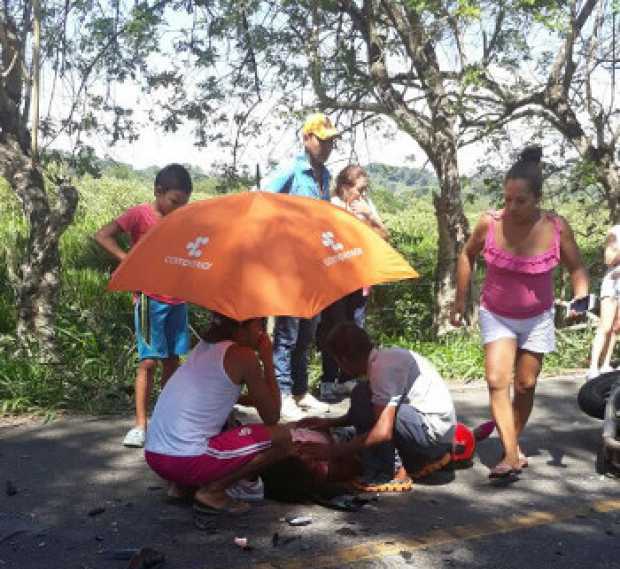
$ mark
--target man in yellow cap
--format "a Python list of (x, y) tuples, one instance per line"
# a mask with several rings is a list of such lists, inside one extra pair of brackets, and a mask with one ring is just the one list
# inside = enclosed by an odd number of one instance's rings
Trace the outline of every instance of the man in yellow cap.
[[(298, 420), (303, 416), (303, 412), (309, 410), (314, 412), (327, 410), (327, 406), (308, 393), (308, 363), (309, 349), (315, 335), (318, 318), (306, 319), (284, 316), (279, 316), (275, 320), (273, 349), (275, 374), (282, 394), (282, 417), (289, 420)], [(304, 153), (296, 156), (292, 163), (269, 178), (261, 189), (267, 191), (297, 195), (330, 201), (330, 174), (325, 164), (334, 146), (334, 139), (339, 133), (328, 117), (321, 113), (316, 113), (308, 116), (302, 128), (303, 135)]]

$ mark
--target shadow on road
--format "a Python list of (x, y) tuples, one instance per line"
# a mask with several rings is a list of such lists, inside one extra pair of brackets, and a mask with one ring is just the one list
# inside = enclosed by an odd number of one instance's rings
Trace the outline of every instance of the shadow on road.
[[(150, 545), (167, 554), (166, 568), (250, 567), (269, 562), (275, 567), (347, 567), (351, 565), (372, 567), (504, 567), (572, 567), (577, 561), (590, 568), (611, 568), (610, 559), (620, 559), (620, 518), (617, 510), (605, 515), (588, 509), (595, 500), (618, 500), (618, 480), (602, 480), (594, 474), (594, 455), (600, 440), (600, 423), (582, 415), (576, 406), (577, 383), (547, 380), (542, 383), (522, 445), (532, 463), (515, 484), (500, 486), (488, 483), (488, 468), (498, 461), (502, 450), (495, 436), (480, 444), (473, 468), (439, 473), (417, 485), (411, 494), (380, 497), (358, 513), (338, 512), (311, 505), (291, 505), (268, 502), (256, 505), (247, 516), (215, 518), (210, 532), (195, 529), (191, 508), (166, 504), (164, 485), (145, 465), (141, 451), (122, 448), (119, 441), (130, 422), (117, 418), (67, 417), (47, 425), (35, 424), (0, 428), (0, 482), (12, 481), (18, 493), (0, 496), (0, 565), (3, 569), (73, 567), (94, 569), (127, 566), (107, 558), (116, 550)], [(489, 418), (486, 389), (454, 389), (459, 419), (471, 426)], [(522, 517), (535, 512), (565, 512), (529, 530), (527, 525), (501, 526), (513, 516)], [(289, 527), (282, 519), (291, 514), (312, 515), (313, 524), (298, 528)], [(31, 520), (32, 528), (10, 535), (11, 520)], [(234, 537), (247, 537), (253, 549), (245, 552), (233, 544)]]

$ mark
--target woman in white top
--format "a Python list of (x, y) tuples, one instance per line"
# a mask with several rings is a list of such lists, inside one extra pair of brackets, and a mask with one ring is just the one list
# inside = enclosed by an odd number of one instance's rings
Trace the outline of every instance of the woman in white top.
[[(272, 347), (269, 337), (265, 331), (265, 321), (261, 318), (238, 322), (216, 314), (208, 332), (190, 354), (186, 363), (178, 369), (166, 384), (157, 402), (147, 433), (145, 452), (146, 461), (157, 474), (170, 482), (174, 491), (182, 487), (197, 488), (194, 497), (194, 509), (213, 514), (222, 512), (240, 513), (249, 509), (248, 504), (231, 499), (225, 490), (238, 480), (256, 475), (262, 468), (288, 455), (293, 450), (288, 429), (278, 425), (281, 404), (280, 391), (274, 377)], [(236, 402), (255, 406), (264, 424), (244, 425), (228, 431), (222, 432), (233, 406)], [(240, 395), (243, 384), (247, 387), (247, 395)]]
[[(604, 260), (607, 270), (601, 284), (600, 301), (600, 319), (592, 347), (590, 368), (587, 374), (587, 379), (592, 379), (603, 373), (613, 371), (610, 362), (616, 340), (615, 330), (617, 326), (616, 322), (618, 318), (618, 299), (620, 295), (620, 250), (620, 225), (615, 225), (608, 230), (604, 254)], [(599, 368), (601, 356), (603, 360)]]
[(360, 165), (348, 165), (338, 174), (335, 184), (334, 195), (331, 200), (331, 203), (351, 212), (362, 221), (367, 224), (379, 234), (384, 239), (388, 239), (388, 232), (368, 194), (368, 189), (369, 181), (367, 172)]
[[(354, 321), (360, 328), (364, 327), (366, 308), (370, 291), (369, 287), (364, 287), (344, 297), (323, 310), (317, 333), (318, 343), (321, 350), (322, 360), (322, 374), (320, 387), (321, 399), (328, 402), (338, 400), (339, 393), (352, 390), (351, 378), (340, 370), (335, 360), (323, 347), (325, 340), (331, 331), (337, 324), (347, 321)], [(360, 165), (347, 165), (336, 177), (335, 188), (331, 203), (350, 212), (370, 227), (384, 239), (388, 239), (388, 232), (368, 194), (368, 174)]]

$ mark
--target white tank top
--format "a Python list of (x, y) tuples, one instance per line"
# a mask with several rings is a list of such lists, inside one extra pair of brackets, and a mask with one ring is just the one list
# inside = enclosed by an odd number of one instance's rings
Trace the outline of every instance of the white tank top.
[(233, 342), (227, 341), (211, 344), (201, 341), (191, 352), (185, 364), (180, 367), (167, 382), (159, 397), (147, 430), (145, 450), (152, 452), (174, 456), (195, 456), (204, 454), (209, 439), (220, 433), (233, 406), (239, 398), (241, 386), (233, 383), (225, 371), (223, 362), (226, 351)]

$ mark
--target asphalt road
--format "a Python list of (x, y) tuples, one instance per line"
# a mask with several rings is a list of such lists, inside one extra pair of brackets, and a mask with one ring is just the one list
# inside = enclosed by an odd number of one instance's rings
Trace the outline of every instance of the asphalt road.
[[(530, 467), (511, 485), (494, 485), (487, 480), (488, 468), (498, 460), (501, 451), (496, 436), (480, 444), (473, 468), (439, 473), (406, 495), (383, 496), (356, 513), (338, 512), (315, 505), (290, 505), (264, 501), (242, 518), (219, 517), (208, 531), (196, 529), (190, 507), (166, 504), (164, 485), (145, 465), (141, 451), (122, 448), (120, 442), (131, 421), (128, 417), (66, 417), (47, 424), (33, 420), (0, 422), (0, 569), (125, 569), (129, 561), (111, 559), (123, 550), (151, 546), (166, 555), (166, 569), (243, 568), (398, 568), (599, 569), (620, 568), (620, 480), (600, 476), (594, 473), (594, 457), (601, 435), (600, 423), (583, 415), (575, 404), (580, 378), (554, 378), (541, 381), (532, 418), (522, 445), (530, 457)], [(452, 386), (460, 420), (473, 427), (488, 417), (487, 393), (484, 386)], [(294, 513), (312, 516), (313, 523), (304, 527), (289, 527), (283, 518)], [(244, 551), (234, 544), (234, 537), (246, 537), (252, 549)], [(273, 545), (273, 534), (278, 533), (278, 546)]]

